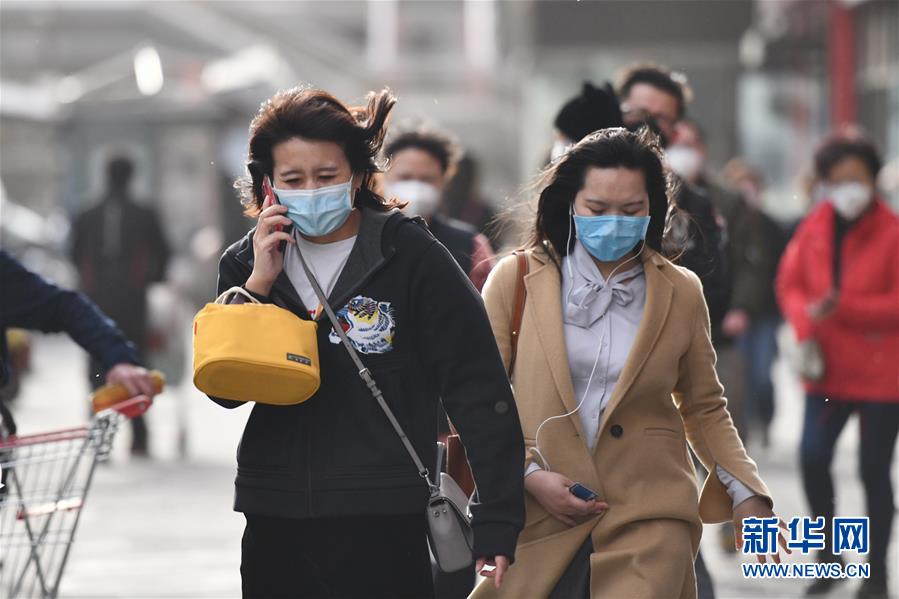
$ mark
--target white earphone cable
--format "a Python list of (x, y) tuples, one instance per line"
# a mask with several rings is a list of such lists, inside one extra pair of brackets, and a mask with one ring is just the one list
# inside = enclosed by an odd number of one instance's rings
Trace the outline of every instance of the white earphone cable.
[[(543, 469), (551, 472), (551, 467), (548, 461), (541, 451), (539, 444), (539, 436), (541, 431), (546, 424), (552, 421), (569, 417), (575, 414), (580, 410), (588, 395), (601, 353), (602, 347), (602, 336), (600, 336), (596, 354), (586, 387), (580, 400), (575, 409), (565, 414), (550, 417), (546, 419), (539, 425), (535, 434), (535, 446), (532, 451), (541, 459)], [(632, 260), (636, 260), (642, 253), (645, 244), (644, 240), (638, 253), (624, 261), (613, 269), (613, 270), (605, 280), (605, 284), (609, 284), (617, 270)], [(573, 204), (570, 208), (569, 230), (566, 248), (570, 248), (572, 232), (573, 210)], [(571, 251), (566, 257), (570, 280), (573, 279), (572, 260)], [(569, 289), (566, 299), (570, 296), (572, 289)]]

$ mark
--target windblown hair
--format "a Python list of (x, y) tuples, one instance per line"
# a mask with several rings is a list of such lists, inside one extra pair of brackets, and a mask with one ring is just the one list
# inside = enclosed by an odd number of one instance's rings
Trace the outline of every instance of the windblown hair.
[(368, 93), (366, 107), (349, 107), (328, 92), (310, 87), (296, 87), (278, 93), (262, 104), (250, 125), (247, 167), (249, 176), (241, 178), (235, 183), (248, 216), (257, 216), (261, 211), (264, 200), (262, 181), (265, 175), (273, 178), (273, 148), (280, 143), (295, 137), (311, 140), (335, 142), (343, 149), (353, 174), (362, 176), (362, 184), (356, 196), (356, 204), (382, 211), (387, 211), (399, 205), (378, 195), (374, 189), (373, 176), (383, 170), (378, 158), (387, 132), (388, 118), (397, 98), (387, 89)]

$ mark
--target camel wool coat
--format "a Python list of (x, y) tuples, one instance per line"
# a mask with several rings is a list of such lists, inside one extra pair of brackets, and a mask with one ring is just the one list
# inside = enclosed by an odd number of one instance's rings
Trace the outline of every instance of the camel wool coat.
[[(473, 599), (547, 597), (587, 538), (592, 539), (593, 553), (590, 558), (591, 598), (696, 597), (693, 563), (701, 535), (701, 523), (723, 522), (732, 518), (732, 500), (715, 474), (707, 477), (700, 495), (688, 444), (712, 474), (719, 464), (774, 507), (769, 492), (736, 432), (714, 367), (716, 358), (710, 337), (708, 312), (698, 276), (647, 248), (642, 253), (646, 285), (646, 304), (635, 340), (601, 420), (594, 452), (588, 451), (578, 413), (542, 427), (539, 448), (555, 471), (594, 490), (611, 507), (601, 515), (583, 518), (572, 529), (550, 515), (530, 494), (526, 494), (526, 524), (517, 542), (516, 559), (498, 592), (488, 578), (472, 594)], [(528, 251), (529, 272), (525, 278), (527, 294), (512, 381), (526, 445), (522, 469), (535, 459), (534, 448), (537, 428), (545, 419), (574, 411), (577, 405), (566, 355), (559, 267), (543, 248)], [(509, 365), (511, 349), (510, 329), (518, 274), (517, 258), (510, 256), (499, 263), (482, 290), (487, 310), (505, 365)]]

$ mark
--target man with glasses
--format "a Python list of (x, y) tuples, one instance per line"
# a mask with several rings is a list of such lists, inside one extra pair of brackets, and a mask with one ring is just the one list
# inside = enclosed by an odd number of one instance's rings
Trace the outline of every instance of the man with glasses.
[[(679, 214), (671, 222), (672, 236), (676, 244), (671, 253), (680, 256), (677, 263), (690, 269), (700, 277), (710, 316), (713, 340), (721, 339), (720, 327), (729, 305), (731, 283), (724, 252), (726, 240), (724, 219), (715, 209), (711, 199), (700, 189), (681, 179), (676, 201)], [(667, 148), (676, 133), (676, 124), (686, 115), (686, 106), (692, 99), (692, 91), (684, 75), (670, 71), (665, 67), (650, 63), (643, 63), (629, 66), (621, 72), (618, 79), (618, 90), (625, 126), (632, 130), (646, 124), (660, 136), (662, 145)]]

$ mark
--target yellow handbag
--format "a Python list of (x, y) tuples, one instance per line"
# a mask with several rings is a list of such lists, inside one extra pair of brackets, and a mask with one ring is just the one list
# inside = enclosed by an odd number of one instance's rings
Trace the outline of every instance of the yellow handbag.
[[(193, 351), (194, 355), (194, 385), (202, 392), (218, 398), (278, 405), (298, 404), (310, 398), (320, 387), (320, 367), (317, 342), (317, 323), (299, 318), (287, 310), (271, 304), (260, 303), (242, 287), (233, 287), (202, 308), (194, 319)], [(236, 293), (243, 295), (250, 303), (228, 304), (225, 299)]]

